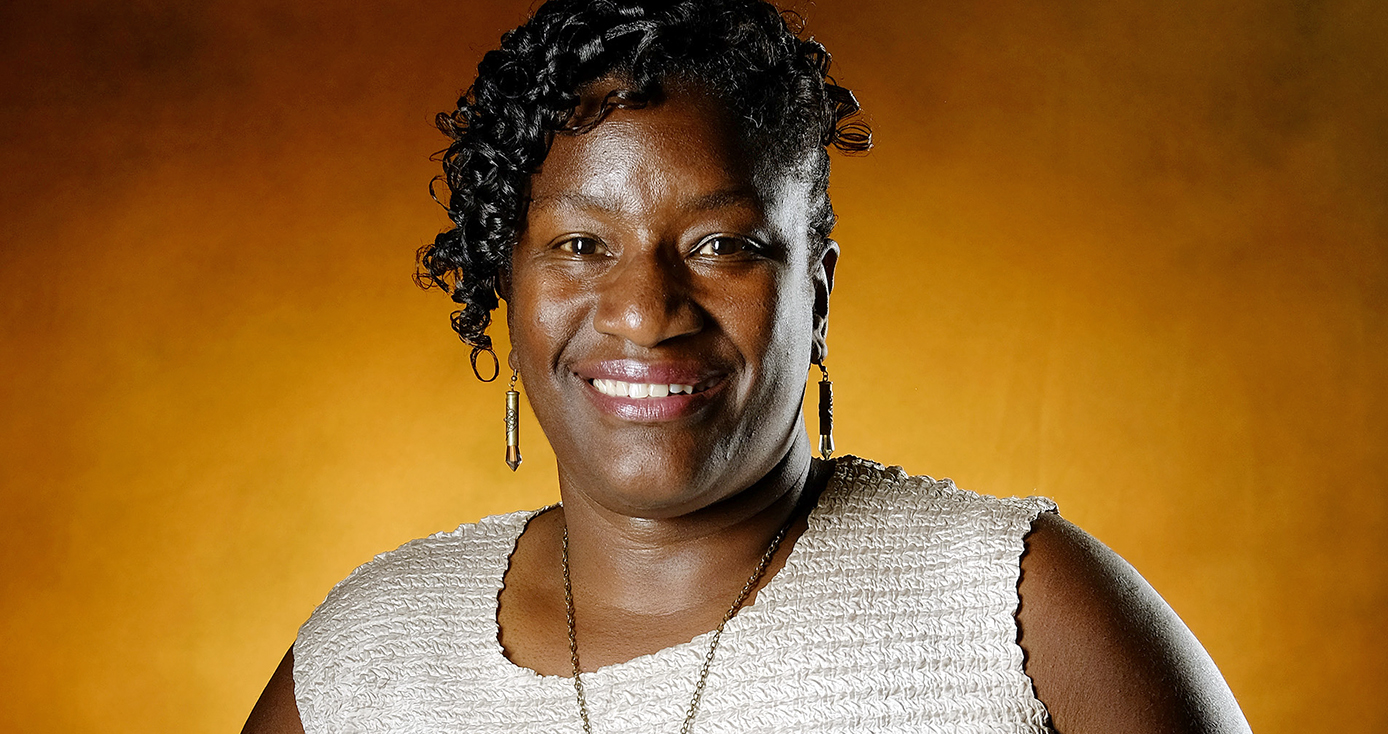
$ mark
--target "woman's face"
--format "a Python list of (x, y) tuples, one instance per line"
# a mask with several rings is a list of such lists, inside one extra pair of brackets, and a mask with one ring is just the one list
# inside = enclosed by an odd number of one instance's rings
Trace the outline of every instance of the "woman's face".
[(519, 369), (530, 402), (558, 458), (562, 487), (583, 493), (608, 510), (636, 517), (671, 517), (691, 512), (736, 494), (770, 472), (797, 441), (805, 441), (800, 412), (811, 357), (821, 354), (836, 247), (811, 262), (809, 177), (794, 170), (762, 170), (755, 152), (743, 145), (723, 104), (696, 90), (671, 90), (664, 101), (636, 111), (619, 109), (587, 134), (557, 136), (544, 165), (531, 179), (531, 197), (525, 229), (514, 250), (507, 294), (513, 365)]

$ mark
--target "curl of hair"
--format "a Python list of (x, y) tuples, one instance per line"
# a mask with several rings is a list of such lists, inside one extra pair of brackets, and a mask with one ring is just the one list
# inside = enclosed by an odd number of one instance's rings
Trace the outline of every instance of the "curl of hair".
[[(446, 209), (453, 225), (418, 252), (417, 284), (444, 290), (460, 308), (452, 314), (453, 329), (475, 351), (491, 351), (492, 339), (486, 332), (499, 301), (499, 279), (510, 266), (510, 252), (524, 224), (528, 179), (541, 165), (556, 134), (581, 134), (598, 125), (613, 109), (641, 107), (660, 91), (662, 81), (675, 78), (697, 81), (722, 99), (741, 120), (744, 135), (769, 153), (772, 164), (787, 165), (809, 151), (816, 151), (810, 170), (818, 200), (811, 223), (812, 242), (826, 247), (835, 219), (828, 196), (829, 146), (848, 153), (864, 153), (872, 146), (871, 129), (857, 118), (860, 108), (852, 93), (829, 77), (830, 55), (816, 40), (800, 37), (803, 23), (797, 14), (781, 12), (763, 0), (549, 0), (527, 22), (502, 36), (500, 47), (485, 54), (475, 81), (459, 100), (455, 111), (437, 114), (436, 125), (452, 142), (437, 156), (444, 173), (431, 182), (430, 191)], [(606, 97), (592, 116), (574, 119), (584, 85), (609, 77), (621, 79), (621, 88)], [(447, 199), (439, 199), (434, 186), (441, 181), (447, 188)]]

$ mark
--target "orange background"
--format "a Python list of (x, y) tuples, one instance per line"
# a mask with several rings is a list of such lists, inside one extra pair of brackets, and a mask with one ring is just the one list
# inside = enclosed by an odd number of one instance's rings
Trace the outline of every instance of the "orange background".
[[(838, 78), (858, 91), (879, 137), (872, 156), (836, 159), (833, 185), (843, 250), (830, 334), (840, 448), (995, 494), (1040, 493), (1138, 566), (1206, 644), (1259, 732), (1370, 732), (1388, 729), (1386, 660), (1388, 379), (1388, 6), (1375, 0), (1190, 2), (822, 0), (807, 10), (811, 30), (836, 53)], [(180, 5), (88, 1), (0, 8), (0, 238), (0, 730), (19, 732), (234, 732), (302, 620), (336, 580), (377, 551), (484, 515), (553, 501), (553, 461), (527, 414), (525, 466), (514, 476), (502, 466), (501, 383), (478, 385), (447, 325), (448, 302), (411, 285), (412, 253), (446, 222), (425, 191), (442, 138), (429, 127), (432, 113), (449, 107), (485, 49), (526, 13), (525, 1), (298, 3), (242, 0)]]

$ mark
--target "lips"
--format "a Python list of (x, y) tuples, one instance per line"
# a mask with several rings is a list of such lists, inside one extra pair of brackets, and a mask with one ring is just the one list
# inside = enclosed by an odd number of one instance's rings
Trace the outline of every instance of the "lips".
[(704, 364), (692, 362), (647, 362), (625, 359), (594, 362), (575, 366), (572, 372), (589, 386), (584, 391), (600, 411), (626, 421), (645, 423), (674, 420), (688, 416), (699, 410), (722, 387), (724, 374)]

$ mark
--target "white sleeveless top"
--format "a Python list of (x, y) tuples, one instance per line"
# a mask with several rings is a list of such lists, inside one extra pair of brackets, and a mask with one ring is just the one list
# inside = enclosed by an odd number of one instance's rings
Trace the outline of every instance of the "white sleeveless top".
[[(1056, 508), (1047, 498), (999, 499), (957, 489), (950, 481), (908, 476), (901, 470), (846, 456), (836, 461), (834, 474), (784, 566), (725, 628), (693, 728), (697, 733), (1050, 732), (1048, 715), (1025, 674), (1015, 618), (1022, 541), (1038, 513)], [(582, 729), (571, 678), (539, 675), (508, 661), (498, 642), (496, 602), (514, 545), (533, 511), (491, 517), (403, 545), (361, 566), (335, 587), (300, 630), (294, 649), (294, 683), (300, 716), (307, 734), (580, 733)], [(582, 676), (595, 734), (676, 733), (685, 716), (711, 634)]]

